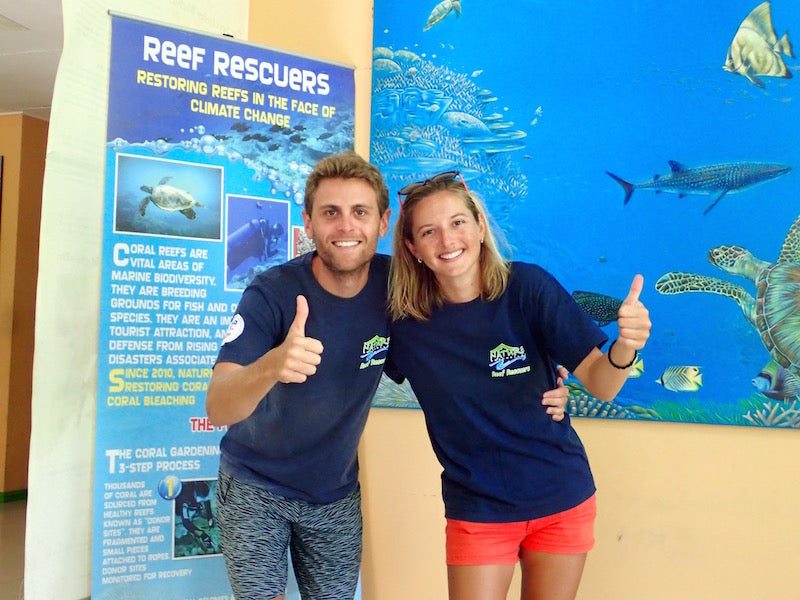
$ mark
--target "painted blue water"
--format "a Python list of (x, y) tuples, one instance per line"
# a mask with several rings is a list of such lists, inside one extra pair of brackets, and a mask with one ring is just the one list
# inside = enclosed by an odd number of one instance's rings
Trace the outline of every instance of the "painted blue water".
[[(422, 28), (436, 3), (416, 0), (400, 4), (382, 1), (375, 4), (374, 47), (394, 53), (400, 74), (387, 62), (374, 63), (371, 158), (383, 169), (392, 190), (453, 164), (469, 173), (469, 187), (481, 195), (511, 244), (516, 259), (539, 263), (555, 274), (568, 290), (586, 290), (624, 298), (635, 272), (646, 277), (642, 299), (651, 311), (653, 334), (643, 354), (645, 369), (641, 378), (629, 381), (619, 399), (620, 404), (651, 407), (665, 401), (707, 409), (711, 413), (736, 411), (741, 401), (758, 395), (751, 382), (770, 357), (760, 337), (733, 299), (711, 294), (660, 295), (652, 286), (667, 271), (686, 271), (736, 282), (752, 295), (756, 287), (745, 278), (725, 273), (707, 262), (708, 250), (720, 244), (742, 245), (763, 261), (775, 262), (790, 226), (799, 214), (800, 124), (795, 78), (761, 77), (764, 89), (722, 68), (737, 28), (759, 2), (741, 0), (703, 3), (639, 1), (571, 4), (546, 2), (462, 3), (460, 18), (454, 12), (425, 32)], [(702, 213), (717, 195), (680, 196), (638, 189), (624, 206), (624, 191), (605, 171), (637, 184), (670, 172), (670, 159), (691, 167), (745, 161), (780, 163), (794, 167), (787, 175), (724, 197), (706, 216)], [(444, 123), (448, 111), (465, 111), (507, 135), (508, 150), (455, 143), (460, 133)], [(670, 365), (699, 365), (703, 373), (703, 385), (697, 392), (670, 392), (654, 382)], [(772, 2), (772, 22), (778, 38), (800, 26), (800, 5), (788, 2)], [(439, 90), (402, 117), (389, 113), (391, 93), (407, 99), (409, 90)], [(784, 55), (786, 66), (796, 76), (800, 61)], [(425, 122), (419, 114), (429, 118), (450, 100), (441, 119)], [(412, 51), (420, 60), (411, 60), (398, 51)], [(459, 132), (467, 138), (478, 134), (465, 127)], [(605, 328), (612, 338), (617, 334), (613, 323)]]

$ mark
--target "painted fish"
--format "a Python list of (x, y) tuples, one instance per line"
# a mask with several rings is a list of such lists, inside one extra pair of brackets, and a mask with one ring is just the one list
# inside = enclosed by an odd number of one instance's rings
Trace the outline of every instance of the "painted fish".
[(796, 399), (800, 394), (800, 380), (794, 374), (782, 367), (775, 360), (770, 360), (756, 377), (752, 379), (752, 383), (757, 390), (769, 398), (777, 400), (792, 401)]
[(628, 380), (629, 379), (639, 378), (642, 374), (644, 369), (643, 359), (638, 355), (634, 363), (631, 367), (627, 376)]
[(781, 54), (795, 58), (787, 32), (778, 40), (771, 21), (770, 2), (766, 1), (756, 7), (745, 19), (739, 27), (728, 49), (724, 70), (747, 77), (750, 82), (763, 88), (764, 84), (755, 75), (789, 78), (793, 77), (784, 63)]
[(423, 29), (425, 32), (446, 18), (451, 12), (455, 12), (457, 18), (460, 17), (461, 11), (461, 4), (460, 0), (443, 0), (435, 6), (431, 12)]
[(635, 189), (653, 189), (658, 193), (662, 192), (678, 193), (680, 198), (690, 194), (716, 195), (716, 197), (703, 213), (705, 215), (714, 207), (725, 194), (738, 192), (776, 178), (789, 172), (791, 167), (779, 164), (748, 162), (722, 163), (691, 168), (670, 159), (671, 172), (662, 176), (656, 175), (650, 180), (639, 183), (631, 183), (606, 170), (606, 173), (621, 185), (625, 192), (624, 204), (627, 204)]
[(576, 290), (572, 293), (572, 297), (581, 308), (594, 320), (602, 327), (617, 319), (622, 300), (616, 298), (593, 292), (581, 291)]
[(470, 139), (487, 137), (491, 135), (491, 131), (485, 123), (480, 119), (468, 113), (457, 111), (448, 111), (443, 114), (439, 123), (457, 134), (461, 137)]
[(666, 368), (661, 377), (655, 381), (670, 391), (679, 392), (697, 391), (702, 385), (702, 374), (699, 366), (671, 366)]

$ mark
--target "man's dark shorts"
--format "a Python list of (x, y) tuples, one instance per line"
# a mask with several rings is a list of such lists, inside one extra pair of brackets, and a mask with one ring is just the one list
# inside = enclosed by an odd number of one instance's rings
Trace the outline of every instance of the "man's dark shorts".
[(359, 488), (341, 500), (328, 504), (316, 504), (280, 497), (260, 488), (242, 482), (220, 471), (216, 493), (217, 515), (221, 546), (229, 579), (237, 600), (260, 600), (283, 595), (286, 589), (288, 572), (287, 547), (291, 550), (292, 564), (303, 600), (340, 600), (354, 597), (358, 581), (361, 558), (362, 520)]

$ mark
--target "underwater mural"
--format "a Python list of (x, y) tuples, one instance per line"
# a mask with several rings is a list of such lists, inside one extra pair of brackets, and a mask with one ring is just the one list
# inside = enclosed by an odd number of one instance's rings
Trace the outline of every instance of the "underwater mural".
[[(800, 109), (796, 77), (799, 67), (789, 32), (800, 28), (800, 4), (778, 0), (760, 3), (749, 0), (694, 2), (617, 1), (570, 6), (537, 0), (512, 0), (501, 5), (455, 0), (411, 0), (401, 4), (375, 0), (370, 159), (383, 171), (393, 199), (400, 187), (446, 170), (459, 170), (471, 190), (481, 198), (508, 244), (510, 258), (541, 264), (563, 284), (583, 309), (614, 339), (619, 298), (634, 273), (643, 273), (645, 285), (641, 298), (651, 312), (652, 334), (616, 400), (608, 404), (591, 397), (575, 379), (569, 380), (571, 416), (788, 428), (800, 428), (800, 261), (797, 230), (800, 211)], [(417, 408), (412, 390), (383, 378), (373, 406)], [(390, 252), (388, 239), (379, 249)]]

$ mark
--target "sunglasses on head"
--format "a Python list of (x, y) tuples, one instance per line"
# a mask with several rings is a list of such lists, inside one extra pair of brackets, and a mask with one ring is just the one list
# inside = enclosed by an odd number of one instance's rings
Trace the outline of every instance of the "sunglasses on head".
[(436, 174), (429, 178), (422, 181), (411, 183), (405, 186), (398, 191), (398, 201), (400, 204), (402, 212), (403, 206), (403, 198), (424, 187), (429, 185), (452, 181), (457, 178), (461, 179), (462, 185), (467, 189), (466, 183), (458, 170), (452, 170)]

